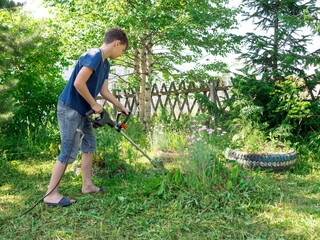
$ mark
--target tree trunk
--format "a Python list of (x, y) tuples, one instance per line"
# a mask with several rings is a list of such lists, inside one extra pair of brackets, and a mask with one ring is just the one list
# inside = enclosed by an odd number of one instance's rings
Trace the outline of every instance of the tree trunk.
[[(141, 82), (140, 67), (140, 53), (138, 49), (138, 48), (135, 49), (134, 58), (134, 69), (136, 78), (139, 83), (139, 86)], [(138, 91), (135, 92), (136, 96), (137, 104), (138, 111), (139, 113), (140, 105), (140, 92)]]
[(140, 119), (141, 123), (145, 125), (146, 124), (145, 120), (146, 104), (146, 89), (147, 75), (147, 71), (146, 52), (146, 47), (142, 48), (140, 56), (141, 58), (141, 63), (140, 67), (141, 67), (140, 71), (141, 75), (140, 89), (139, 108)]
[(273, 74), (276, 74), (273, 77), (274, 80), (276, 80), (279, 78), (278, 69), (278, 61), (279, 43), (279, 3), (280, 5), (279, 0), (275, 0), (275, 6), (274, 25), (274, 35), (273, 58), (272, 68)]
[(150, 124), (151, 112), (151, 89), (152, 83), (150, 80), (150, 78), (152, 74), (152, 48), (151, 41), (148, 41), (146, 45), (146, 64), (147, 68), (146, 75), (146, 85), (145, 112), (145, 121), (148, 126)]

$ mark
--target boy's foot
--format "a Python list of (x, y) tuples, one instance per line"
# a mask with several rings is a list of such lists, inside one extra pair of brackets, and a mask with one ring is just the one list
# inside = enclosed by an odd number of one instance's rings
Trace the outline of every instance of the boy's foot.
[(101, 191), (105, 191), (106, 189), (107, 188), (99, 187), (101, 188), (94, 186), (88, 186), (86, 187), (82, 187), (82, 193), (85, 194), (91, 194), (96, 193)]
[(57, 203), (47, 203), (45, 204), (49, 207), (55, 207), (59, 206), (64, 207), (71, 205), (77, 201), (72, 201), (71, 199), (64, 197)]
[[(51, 195), (51, 194), (45, 198), (44, 199), (44, 203), (48, 205), (49, 204), (53, 204), (59, 206), (59, 202), (61, 206), (67, 206), (72, 204), (76, 202), (76, 200), (67, 198), (59, 194), (60, 195)], [(62, 200), (62, 204), (61, 202)], [(69, 203), (71, 204), (68, 204)]]

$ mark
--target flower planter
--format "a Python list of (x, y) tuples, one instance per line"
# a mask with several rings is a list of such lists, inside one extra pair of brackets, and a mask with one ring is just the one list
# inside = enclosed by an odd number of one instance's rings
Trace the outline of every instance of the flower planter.
[(287, 153), (268, 154), (266, 153), (250, 153), (233, 150), (228, 148), (225, 153), (226, 158), (231, 160), (235, 160), (239, 164), (246, 168), (253, 168), (270, 169), (276, 171), (280, 171), (287, 170), (296, 163), (297, 153), (293, 150)]

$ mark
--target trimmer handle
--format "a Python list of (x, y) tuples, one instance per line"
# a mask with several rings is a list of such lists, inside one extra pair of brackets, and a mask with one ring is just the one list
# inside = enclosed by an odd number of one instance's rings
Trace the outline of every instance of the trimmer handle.
[(85, 112), (87, 113), (84, 115), (89, 116), (92, 114), (96, 112), (92, 109), (91, 109), (87, 112)]
[(119, 119), (122, 114), (125, 114), (122, 112), (118, 112), (117, 114), (116, 121), (117, 131), (120, 131), (122, 127), (123, 128), (125, 129), (126, 128), (125, 124), (128, 120), (130, 116), (131, 113), (130, 112), (127, 114), (125, 120), (120, 123), (119, 124)]
[[(116, 123), (111, 119), (108, 113), (104, 108), (103, 110), (100, 114), (100, 116), (93, 119), (91, 119), (89, 118), (92, 123), (94, 128), (97, 128), (102, 127), (107, 124), (108, 126), (115, 128), (119, 133), (121, 130), (122, 129), (126, 129), (126, 125), (125, 124), (129, 118), (130, 116), (130, 111), (123, 122), (119, 123), (119, 116), (125, 113), (118, 113), (116, 119)], [(90, 109), (85, 115), (88, 117), (95, 112), (93, 111), (95, 110)]]

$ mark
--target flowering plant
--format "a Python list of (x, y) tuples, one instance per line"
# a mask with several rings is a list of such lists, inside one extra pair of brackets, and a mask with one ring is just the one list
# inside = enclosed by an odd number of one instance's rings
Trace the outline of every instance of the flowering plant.
[(214, 128), (207, 128), (207, 126), (200, 124), (197, 123), (197, 120), (193, 120), (191, 123), (190, 127), (186, 128), (184, 133), (183, 131), (182, 133), (187, 135), (188, 143), (186, 143), (190, 146), (194, 144), (196, 142), (202, 141), (205, 143), (210, 143), (214, 142), (214, 138), (217, 137), (224, 136), (227, 132), (218, 127), (219, 128), (212, 129)]

